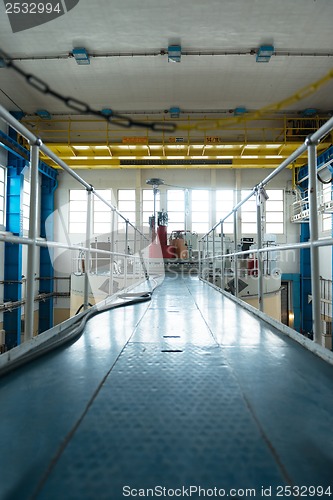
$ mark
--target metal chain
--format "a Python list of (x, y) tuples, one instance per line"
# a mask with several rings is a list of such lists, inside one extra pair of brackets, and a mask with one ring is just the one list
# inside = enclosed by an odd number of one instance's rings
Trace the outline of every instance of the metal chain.
[(177, 127), (177, 125), (173, 123), (157, 122), (145, 122), (133, 119), (112, 111), (112, 114), (108, 115), (103, 114), (101, 111), (91, 108), (89, 104), (72, 97), (66, 97), (52, 89), (46, 82), (32, 74), (26, 72), (17, 66), (10, 57), (0, 48), (0, 57), (3, 61), (5, 67), (12, 69), (23, 77), (24, 77), (27, 83), (38, 91), (46, 95), (50, 95), (58, 100), (62, 101), (67, 107), (83, 114), (93, 115), (102, 118), (111, 124), (126, 128), (138, 127), (141, 128), (146, 128), (156, 132), (167, 132), (171, 133), (175, 131)]

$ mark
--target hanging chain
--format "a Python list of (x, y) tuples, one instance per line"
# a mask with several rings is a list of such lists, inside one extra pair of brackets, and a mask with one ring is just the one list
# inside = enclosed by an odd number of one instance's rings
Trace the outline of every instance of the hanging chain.
[(23, 77), (27, 83), (38, 91), (46, 95), (49, 95), (64, 103), (69, 108), (83, 114), (93, 115), (102, 118), (111, 124), (126, 128), (138, 127), (141, 128), (146, 128), (156, 132), (174, 132), (177, 127), (175, 123), (155, 122), (146, 122), (130, 118), (112, 111), (112, 114), (106, 115), (100, 111), (92, 108), (88, 104), (73, 97), (66, 97), (51, 88), (46, 82), (32, 74), (26, 72), (16, 65), (10, 57), (0, 48), (0, 57), (3, 61), (5, 67), (12, 69)]

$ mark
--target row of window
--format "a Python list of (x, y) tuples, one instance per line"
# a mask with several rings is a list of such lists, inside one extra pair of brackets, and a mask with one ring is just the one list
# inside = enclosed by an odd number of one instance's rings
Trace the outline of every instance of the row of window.
[[(208, 190), (190, 190), (173, 189), (167, 190), (166, 207), (161, 207), (159, 194), (156, 200), (156, 212), (163, 208), (168, 212), (169, 222), (168, 231), (184, 229), (186, 223), (189, 227), (185, 228), (201, 234), (207, 232), (214, 222), (211, 220), (210, 197), (213, 192)], [(267, 190), (269, 198), (266, 203), (266, 233), (283, 234), (284, 230), (284, 207), (283, 190)], [(84, 190), (70, 190), (69, 233), (84, 233), (86, 216), (86, 194)], [(132, 223), (136, 223), (136, 193), (134, 189), (119, 189), (118, 194), (118, 210)], [(234, 190), (215, 190), (215, 201), (216, 221), (224, 218), (231, 210), (236, 203)], [(94, 197), (94, 234), (110, 232), (111, 215), (106, 205)], [(242, 234), (253, 234), (257, 233), (256, 220), (256, 202), (253, 197), (242, 206)], [(149, 217), (153, 214), (154, 206), (153, 190), (145, 188), (142, 192), (142, 224), (148, 227)], [(223, 225), (223, 232), (227, 234), (233, 234), (233, 218), (229, 217)], [(101, 190), (97, 192), (111, 203), (111, 190)], [(122, 229), (124, 225), (123, 219), (118, 218), (117, 229)], [(249, 191), (242, 191), (242, 198), (246, 197)]]
[[(231, 210), (237, 201), (234, 190), (195, 190), (171, 189), (166, 191), (166, 207), (161, 206), (159, 193), (156, 200), (156, 211), (163, 209), (168, 212), (169, 220), (168, 230), (190, 229), (201, 234), (207, 232), (215, 221), (212, 220), (211, 207), (215, 205), (216, 222), (225, 217)], [(265, 233), (284, 234), (284, 205), (283, 190), (274, 189), (266, 191), (269, 197), (266, 203), (265, 226)], [(86, 227), (86, 191), (81, 189), (70, 190), (69, 227), (69, 233), (85, 233)], [(93, 215), (93, 228), (94, 234), (102, 234), (110, 232), (112, 221), (111, 212), (106, 205), (94, 196)], [(136, 221), (136, 191), (132, 189), (119, 189), (118, 194), (118, 210), (135, 225)], [(255, 234), (257, 230), (256, 221), (256, 202), (254, 196), (243, 205), (241, 212), (241, 230), (243, 234)], [(141, 221), (144, 226), (148, 226), (149, 218), (153, 213), (154, 209), (153, 189), (143, 189), (142, 194), (142, 204)], [(5, 195), (6, 187), (5, 168), (0, 165), (0, 226), (5, 226)], [(30, 188), (29, 180), (25, 179), (23, 187), (23, 230), (29, 230), (29, 210)], [(331, 231), (332, 223), (331, 214), (324, 213), (322, 217), (322, 231)], [(223, 228), (224, 233), (233, 234), (233, 218), (229, 217), (224, 223)], [(331, 185), (323, 185), (322, 192), (323, 201), (331, 200)], [(112, 189), (96, 191), (111, 204)], [(114, 223), (114, 228), (119, 230), (124, 229), (123, 219), (119, 218)], [(244, 190), (240, 193), (242, 199), (248, 195), (249, 191)], [(214, 192), (214, 203), (210, 200)]]

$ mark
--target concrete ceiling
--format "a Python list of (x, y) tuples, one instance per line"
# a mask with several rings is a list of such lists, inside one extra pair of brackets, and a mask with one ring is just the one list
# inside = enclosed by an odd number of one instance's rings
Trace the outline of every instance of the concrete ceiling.
[[(166, 3), (159, 0), (60, 0), (60, 5), (73, 8), (61, 16), (35, 27), (16, 32), (12, 31), (9, 19), (4, 13), (4, 3), (0, 3), (0, 48), (14, 60), (18, 68), (43, 80), (57, 93), (84, 101), (95, 111), (107, 108), (138, 120), (170, 120), (170, 107), (178, 107), (182, 111), (174, 134), (149, 133), (142, 129), (126, 130), (114, 124), (109, 126), (105, 120), (96, 121), (93, 116), (83, 116), (67, 107), (64, 103), (31, 87), (21, 75), (9, 68), (0, 68), (0, 104), (11, 111), (25, 112), (24, 123), (52, 147), (53, 151), (76, 168), (120, 168), (124, 142), (130, 148), (126, 153), (133, 168), (143, 164), (147, 155), (160, 159), (171, 168), (192, 165), (201, 168), (229, 168), (229, 162), (238, 168), (276, 167), (305, 136), (316, 128), (319, 122), (314, 122), (310, 131), (307, 123), (299, 136), (294, 136), (300, 125), (293, 120), (294, 131), (287, 128), (288, 119), (302, 117), (303, 109), (316, 108), (316, 116), (325, 119), (333, 113), (333, 0), (170, 0)], [(252, 122), (248, 117), (237, 129), (224, 124), (233, 117), (235, 108), (245, 108), (252, 113), (291, 97), (295, 98)], [(259, 46), (274, 45), (274, 53), (268, 63), (257, 63), (256, 58)], [(79, 66), (73, 57), (72, 50), (83, 46), (90, 55), (90, 65)], [(169, 162), (171, 144), (180, 139), (186, 146), (173, 166)], [(168, 46), (179, 44), (182, 49), (181, 63), (168, 63)], [(108, 144), (108, 157), (96, 155), (95, 144)], [(54, 118), (49, 122), (36, 117), (38, 109), (46, 109)], [(185, 125), (199, 119), (206, 119), (205, 127), (193, 127), (189, 132)], [(298, 91), (314, 82), (320, 83), (304, 94)], [(85, 151), (75, 150), (75, 143), (87, 144)], [(268, 154), (264, 143), (273, 143), (275, 150)], [(195, 160), (198, 155), (206, 158), (205, 167)], [(147, 147), (136, 147), (144, 135)], [(257, 148), (249, 156), (247, 147)], [(327, 137), (324, 149), (332, 139)], [(191, 145), (198, 148), (195, 155)]]
[[(153, 112), (166, 110), (175, 105), (186, 111), (213, 112), (245, 107), (250, 110), (256, 110), (294, 94), (297, 90), (323, 77), (333, 67), (333, 0), (176, 0), (165, 2), (158, 0), (100, 0), (95, 2), (80, 0), (78, 5), (64, 15), (45, 24), (12, 34), (8, 16), (0, 15), (0, 47), (16, 60), (19, 67), (45, 80), (58, 92), (87, 102), (96, 109), (109, 108), (123, 112)], [(52, 113), (69, 113), (64, 104), (29, 87), (24, 79), (9, 69), (3, 68), (0, 72), (0, 103), (10, 110), (20, 110), (33, 115), (38, 108), (45, 108)], [(333, 79), (309, 97), (293, 104), (286, 112), (313, 107), (324, 113), (333, 109), (332, 95)], [(273, 44), (276, 52), (269, 63), (256, 63), (256, 56), (253, 52), (262, 44)], [(85, 47), (92, 57), (90, 66), (78, 66), (70, 54), (74, 47)], [(168, 56), (160, 54), (171, 44), (180, 44), (184, 53), (180, 64), (168, 63)]]

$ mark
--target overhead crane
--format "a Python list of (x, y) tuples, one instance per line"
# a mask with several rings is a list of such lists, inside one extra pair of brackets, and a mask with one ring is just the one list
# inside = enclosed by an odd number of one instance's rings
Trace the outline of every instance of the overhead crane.
[[(73, 169), (148, 169), (152, 168), (195, 169), (265, 168), (274, 169), (296, 149), (303, 144), (306, 136), (317, 128), (322, 118), (306, 119), (297, 117), (277, 116), (247, 120), (233, 124), (227, 117), (225, 127), (215, 128), (216, 118), (210, 118), (179, 120), (179, 129), (172, 133), (120, 128), (115, 120), (114, 126), (105, 121), (78, 115), (44, 120), (37, 117), (24, 117), (23, 122), (35, 132), (52, 151)], [(318, 146), (318, 153), (324, 151), (332, 142), (331, 134)], [(293, 166), (303, 166), (306, 162), (306, 156), (300, 156)]]

